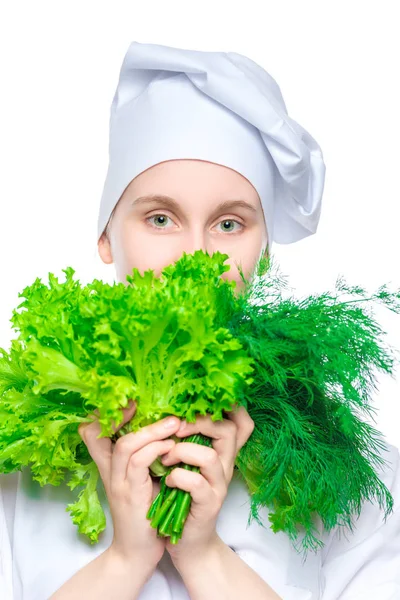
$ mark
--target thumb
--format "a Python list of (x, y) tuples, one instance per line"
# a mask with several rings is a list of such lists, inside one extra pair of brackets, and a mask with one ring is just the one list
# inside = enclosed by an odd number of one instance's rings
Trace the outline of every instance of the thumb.
[(136, 411), (137, 406), (136, 401), (135, 401), (131, 399), (130, 398), (128, 406), (122, 410), (123, 415), (121, 421), (117, 426), (114, 421), (112, 427), (113, 428), (113, 432), (114, 434), (118, 432), (123, 426), (131, 420)]
[[(130, 399), (127, 407), (122, 409), (123, 417), (122, 415), (122, 420), (117, 426), (114, 420), (112, 425), (113, 433), (115, 433), (125, 424), (132, 418), (136, 410), (136, 403), (134, 400)], [(91, 413), (86, 416), (93, 418), (92, 422), (88, 423), (83, 423), (79, 425), (78, 430), (80, 437), (84, 440), (84, 436), (86, 432), (86, 428), (90, 427), (93, 423), (98, 421), (99, 413), (99, 409), (96, 409)]]

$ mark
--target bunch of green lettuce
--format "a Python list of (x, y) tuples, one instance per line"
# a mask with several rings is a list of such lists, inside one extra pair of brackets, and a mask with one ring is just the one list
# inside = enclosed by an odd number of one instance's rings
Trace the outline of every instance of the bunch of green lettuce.
[(97, 409), (102, 436), (113, 437), (113, 426), (122, 421), (122, 409), (129, 404), (129, 399), (136, 399), (137, 409), (135, 416), (118, 434), (135, 431), (168, 415), (175, 415), (193, 422), (197, 414), (210, 414), (213, 420), (222, 420), (224, 411), (231, 410), (244, 388), (251, 383), (252, 362), (226, 327), (216, 325), (219, 290), (236, 286), (219, 276), (230, 267), (222, 264), (227, 257), (217, 252), (212, 257), (200, 251), (186, 256), (163, 270), (162, 277), (156, 278), (151, 270), (142, 276), (135, 267), (125, 283), (110, 285), (98, 280), (84, 286), (73, 278), (73, 268), (65, 268), (66, 280), (62, 283), (50, 272), (48, 287), (38, 279), (19, 294), (26, 299), (13, 311), (11, 322), (20, 336), (11, 342), (10, 352), (1, 349), (0, 366), (0, 472), (9, 473), (29, 464), (34, 479), (42, 484), (59, 485), (68, 475), (71, 490), (82, 487), (76, 501), (68, 505), (74, 524), (95, 543), (105, 526), (105, 517), (97, 492), (100, 474), (77, 431), (79, 424), (93, 420), (92, 411)]
[[(271, 257), (261, 259), (255, 269), (256, 276), (248, 282), (239, 268), (245, 288), (237, 295), (236, 284), (220, 278), (230, 267), (223, 264), (229, 255), (198, 251), (165, 268), (159, 280), (148, 270), (142, 277), (135, 268), (125, 284), (111, 286), (96, 280), (86, 287), (73, 280), (73, 269), (66, 269), (66, 283), (61, 283), (50, 273), (50, 288), (37, 281), (23, 291), (25, 311), (14, 311), (12, 321), (20, 335), (0, 361), (0, 471), (9, 472), (29, 464), (34, 478), (42, 484), (58, 485), (68, 474), (70, 488), (83, 487), (76, 502), (68, 506), (74, 522), (94, 543), (105, 526), (104, 514), (97, 495), (98, 471), (77, 431), (78, 424), (92, 420), (91, 412), (97, 407), (103, 435), (112, 437), (112, 423), (119, 423), (130, 398), (137, 399), (137, 413), (119, 432), (120, 436), (171, 414), (193, 422), (198, 414), (208, 414), (217, 421), (236, 404), (246, 407), (255, 424), (254, 432), (237, 455), (235, 469), (247, 484), (251, 500), (250, 518), (263, 525), (258, 512), (261, 507), (268, 507), (270, 525), (274, 532), (283, 531), (294, 541), (303, 530), (302, 546), (305, 551), (322, 545), (313, 519), (318, 515), (326, 529), (345, 524), (350, 528), (364, 501), (376, 498), (388, 515), (393, 510), (393, 498), (374, 468), (385, 463), (379, 450), (386, 450), (382, 434), (362, 419), (363, 413), (371, 415), (370, 394), (376, 387), (376, 371), (393, 374), (395, 359), (393, 350), (383, 343), (384, 333), (366, 305), (377, 302), (400, 314), (400, 290), (390, 293), (385, 284), (369, 297), (364, 288), (348, 285), (339, 277), (335, 291), (300, 299), (281, 295), (287, 284), (274, 272)], [(176, 543), (180, 538), (190, 507), (190, 494), (165, 485), (166, 474), (178, 466), (197, 470), (185, 464), (166, 468), (160, 463), (151, 465), (153, 473), (161, 476), (161, 488), (147, 514), (153, 526)], [(185, 440), (210, 445), (210, 439), (198, 434)], [(342, 292), (354, 298), (339, 299)]]

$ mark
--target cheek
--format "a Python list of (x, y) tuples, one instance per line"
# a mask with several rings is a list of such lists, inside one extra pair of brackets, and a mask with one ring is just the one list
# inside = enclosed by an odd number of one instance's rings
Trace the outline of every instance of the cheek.
[(141, 273), (146, 266), (143, 259), (147, 258), (146, 250), (141, 242), (140, 236), (134, 234), (131, 227), (127, 224), (124, 225), (115, 234), (113, 242), (113, 259), (118, 280), (125, 283), (127, 274), (131, 275), (133, 267), (138, 268)]
[(249, 249), (243, 249), (241, 255), (234, 255), (225, 263), (230, 265), (230, 270), (222, 275), (222, 278), (231, 281), (236, 281), (236, 290), (241, 290), (244, 286), (239, 270), (240, 267), (246, 280), (250, 279), (254, 271), (259, 255), (259, 247), (256, 252), (253, 248)]
[(160, 276), (163, 269), (177, 259), (173, 248), (162, 248), (155, 242), (153, 238), (145, 234), (140, 230), (133, 232), (131, 228), (126, 227), (125, 230), (121, 231), (116, 246), (115, 251), (113, 255), (118, 281), (126, 283), (126, 274), (131, 275), (134, 267), (138, 269), (142, 276), (146, 270), (153, 270), (156, 277)]

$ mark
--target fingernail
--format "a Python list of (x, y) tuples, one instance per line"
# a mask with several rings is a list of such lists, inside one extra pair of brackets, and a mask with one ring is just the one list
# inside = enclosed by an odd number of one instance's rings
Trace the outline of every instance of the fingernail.
[(177, 422), (177, 418), (175, 417), (170, 417), (172, 418), (168, 418), (164, 423), (164, 427), (168, 429), (168, 428), (172, 428), (176, 426)]
[(182, 421), (180, 426), (178, 430), (178, 432), (182, 432), (185, 429), (186, 425), (186, 421)]

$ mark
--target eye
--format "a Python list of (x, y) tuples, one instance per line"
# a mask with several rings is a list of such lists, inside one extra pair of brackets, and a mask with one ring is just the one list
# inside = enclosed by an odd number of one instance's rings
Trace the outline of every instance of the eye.
[(158, 228), (165, 228), (164, 225), (167, 219), (169, 219), (171, 218), (164, 214), (156, 214), (151, 216), (145, 221), (150, 221), (150, 219), (154, 219), (155, 218), (160, 219), (161, 217), (161, 227), (159, 227), (152, 225), (153, 227)]
[[(222, 224), (222, 233), (236, 233), (244, 228), (244, 225), (238, 221), (233, 219), (223, 219), (218, 225)], [(160, 229), (166, 229), (167, 219), (173, 220), (169, 216), (163, 213), (159, 213), (151, 216), (146, 219), (150, 223), (153, 228)], [(241, 226), (235, 230), (228, 225), (234, 223)], [(158, 219), (158, 225), (151, 223), (151, 219)]]
[(226, 225), (235, 223), (239, 225), (240, 225), (241, 229), (238, 230), (241, 231), (244, 227), (244, 225), (238, 221), (231, 219), (225, 219), (219, 223), (219, 224), (217, 225), (222, 224), (223, 228), (223, 232), (228, 233), (230, 233), (232, 230), (235, 234), (236, 232), (237, 231), (230, 229), (231, 230), (225, 229), (225, 227)]

